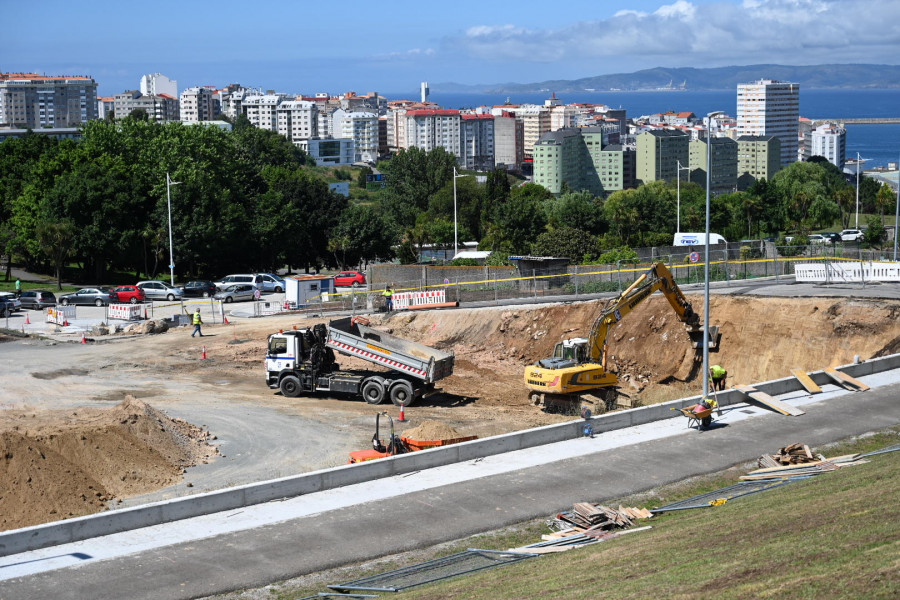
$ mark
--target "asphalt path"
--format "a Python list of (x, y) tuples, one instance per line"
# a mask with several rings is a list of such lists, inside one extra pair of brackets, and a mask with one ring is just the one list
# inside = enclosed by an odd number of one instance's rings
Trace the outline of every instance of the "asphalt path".
[[(787, 417), (742, 405), (727, 408), (719, 426), (703, 432), (684, 428), (683, 419), (669, 419), (633, 432), (611, 432), (590, 440), (586, 438), (448, 467), (445, 485), (437, 469), (330, 491), (325, 504), (313, 494), (266, 505), (263, 509), (273, 514), (265, 524), (224, 533), (190, 534), (186, 540), (93, 561), (85, 546), (71, 545), (8, 557), (0, 565), (0, 599), (66, 598), (121, 599), (196, 598), (238, 589), (252, 588), (342, 565), (424, 547), (548, 515), (582, 501), (598, 502), (619, 498), (698, 475), (719, 471), (797, 441), (816, 446), (900, 424), (900, 378), (897, 373), (864, 378), (874, 389), (864, 393), (830, 393), (804, 400), (805, 416)], [(54, 560), (67, 553), (83, 558), (83, 564), (40, 570), (39, 562)], [(304, 516), (294, 517), (290, 504), (308, 504)], [(409, 486), (419, 476), (439, 479), (429, 485)], [(220, 519), (241, 518), (242, 511), (232, 511)], [(31, 567), (37, 572), (21, 576), (9, 575)], [(678, 424), (678, 433), (654, 434)], [(143, 532), (130, 532), (131, 541), (137, 544)], [(103, 538), (98, 538), (96, 548), (102, 548)]]

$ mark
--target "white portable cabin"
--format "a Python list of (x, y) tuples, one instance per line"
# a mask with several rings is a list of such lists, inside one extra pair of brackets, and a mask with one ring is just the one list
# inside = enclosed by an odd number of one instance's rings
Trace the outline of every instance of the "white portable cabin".
[(312, 302), (319, 302), (321, 294), (327, 294), (333, 292), (333, 278), (329, 276), (311, 275), (304, 275), (300, 276), (291, 276), (285, 277), (285, 301), (296, 307), (304, 306)]

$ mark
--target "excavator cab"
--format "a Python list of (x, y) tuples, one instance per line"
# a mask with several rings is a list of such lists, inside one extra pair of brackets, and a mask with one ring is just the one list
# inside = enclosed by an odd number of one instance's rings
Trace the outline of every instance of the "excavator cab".
[(587, 362), (588, 358), (588, 340), (585, 338), (570, 338), (557, 343), (554, 348), (552, 357), (538, 361), (539, 365), (545, 368), (555, 369), (571, 367)]

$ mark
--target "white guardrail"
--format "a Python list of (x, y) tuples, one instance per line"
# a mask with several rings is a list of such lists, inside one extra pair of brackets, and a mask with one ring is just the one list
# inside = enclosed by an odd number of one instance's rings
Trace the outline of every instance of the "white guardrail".
[(810, 264), (795, 264), (795, 277), (797, 282), (834, 283), (871, 282), (875, 281), (884, 282), (900, 282), (900, 262), (845, 262), (844, 261)]

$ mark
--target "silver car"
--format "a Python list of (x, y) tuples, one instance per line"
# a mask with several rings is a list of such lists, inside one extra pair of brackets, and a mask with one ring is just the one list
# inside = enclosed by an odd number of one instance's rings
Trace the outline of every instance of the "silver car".
[(214, 295), (214, 299), (229, 303), (236, 301), (247, 301), (254, 300), (257, 289), (253, 284), (236, 284), (228, 287)]
[(156, 280), (140, 281), (135, 285), (144, 291), (145, 298), (149, 300), (166, 300), (170, 301), (181, 300), (184, 295), (183, 288), (174, 287), (162, 281)]

